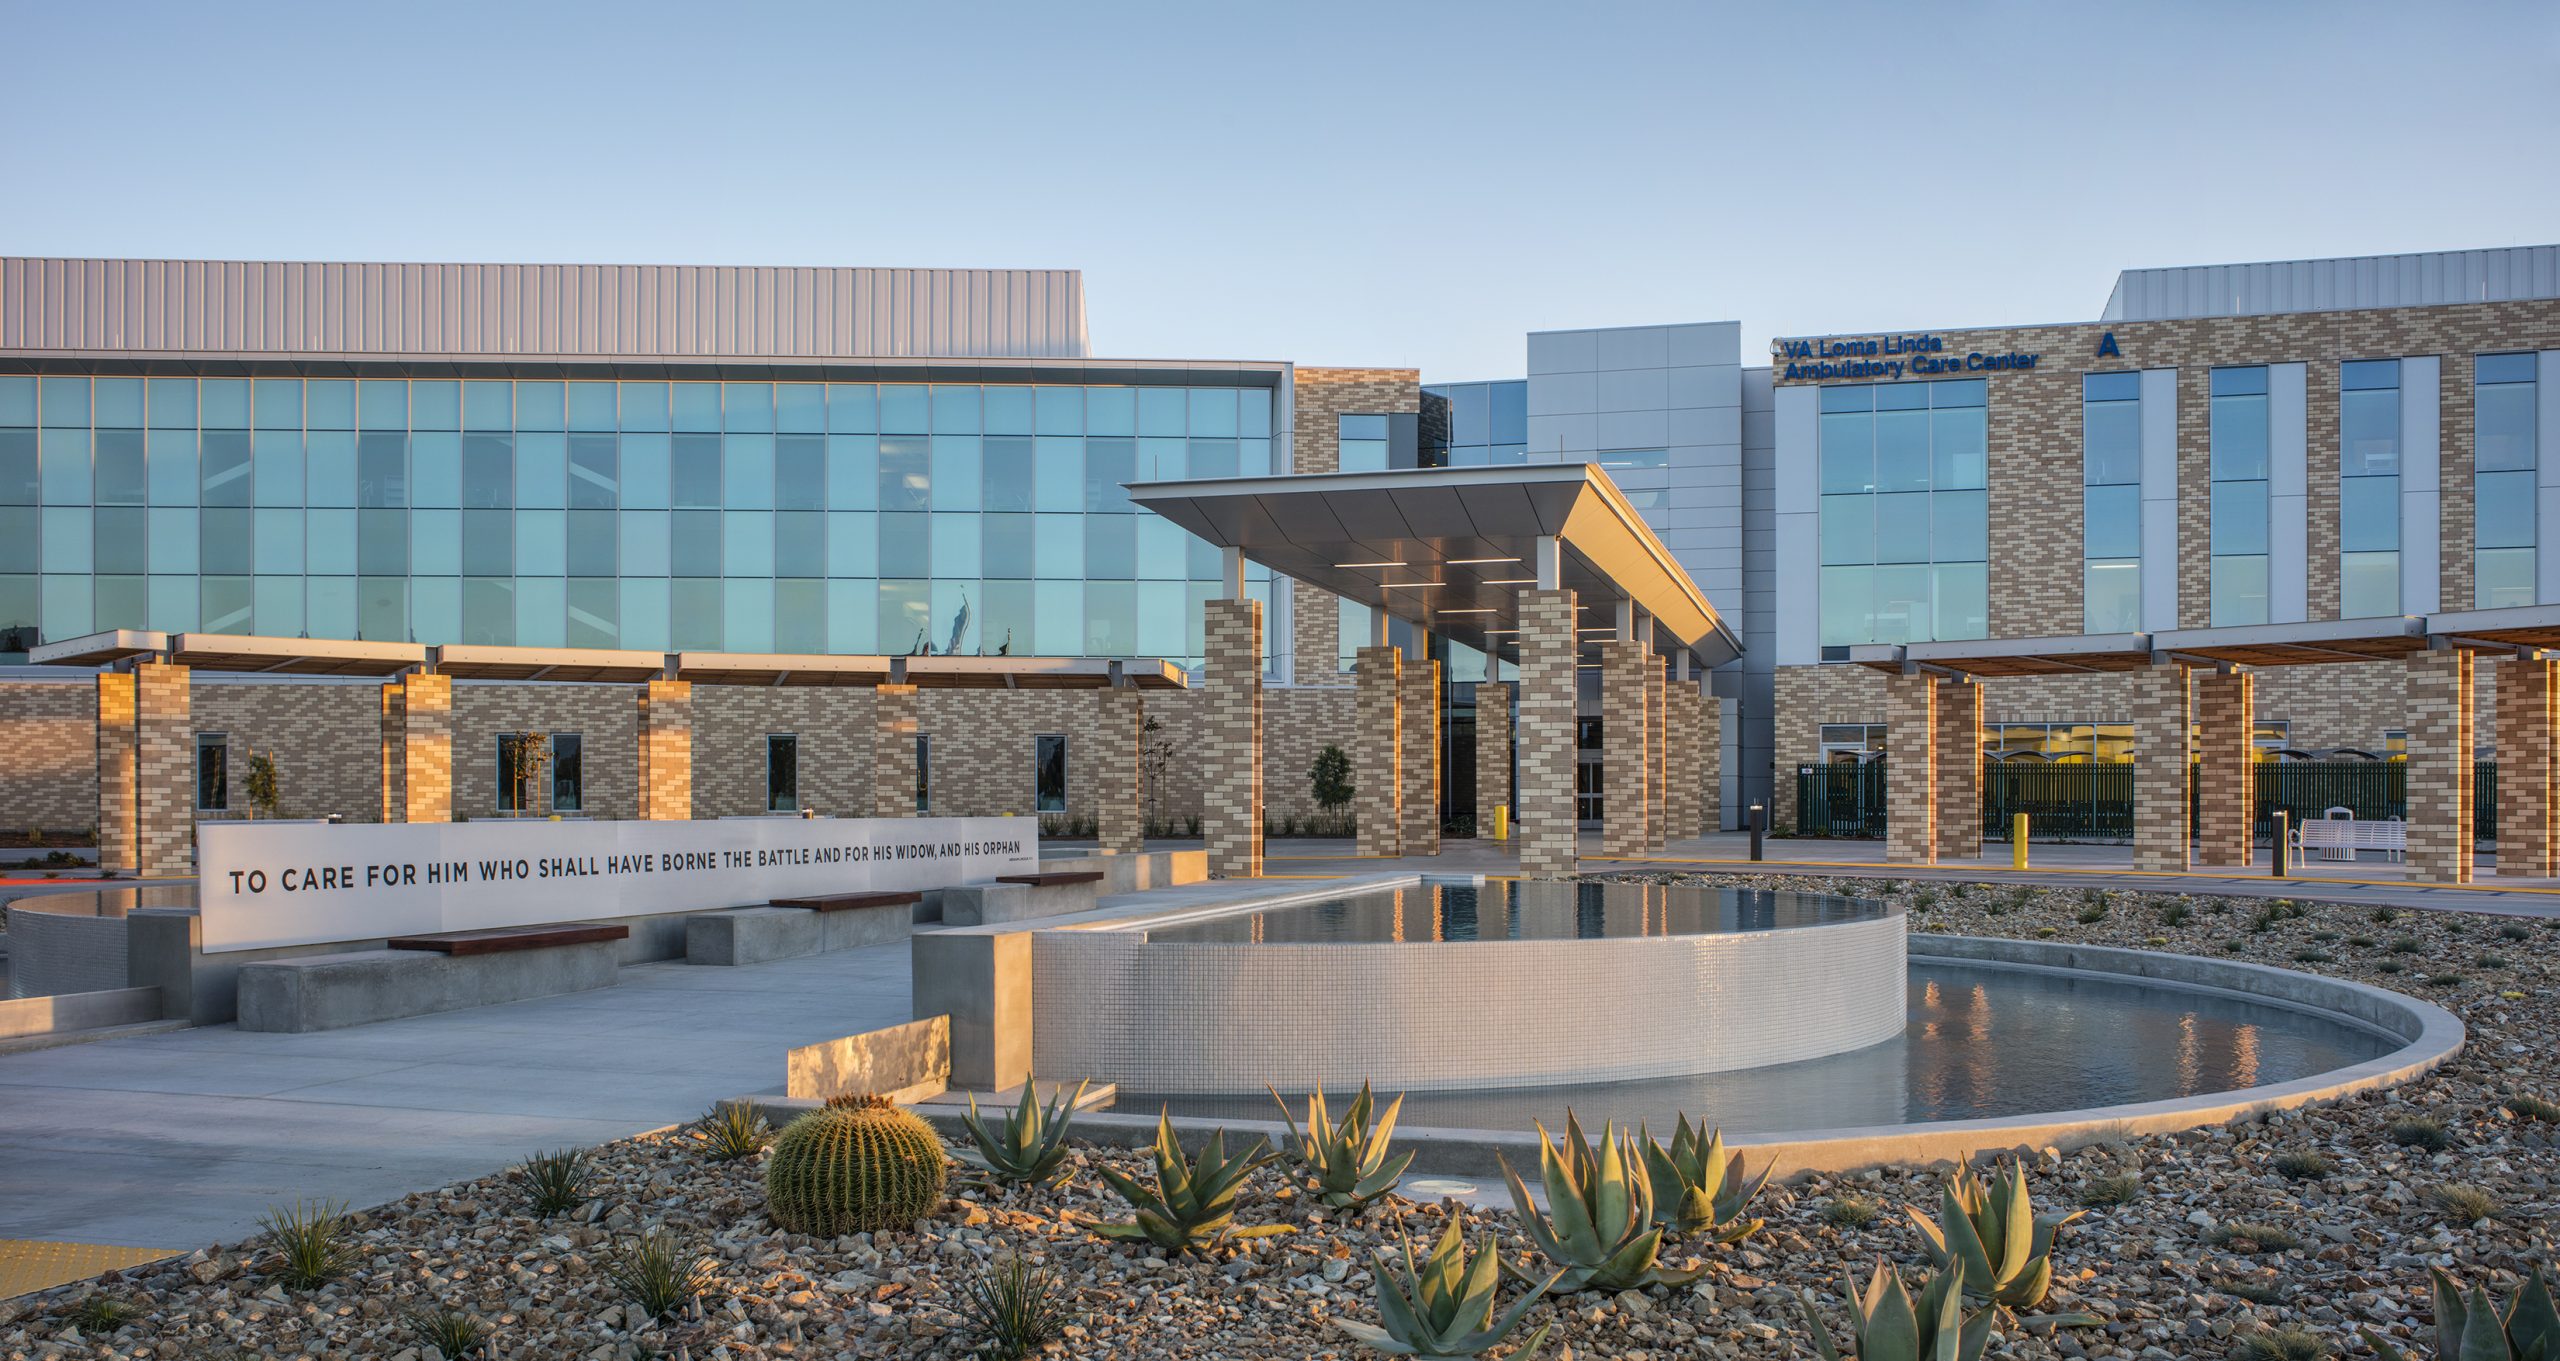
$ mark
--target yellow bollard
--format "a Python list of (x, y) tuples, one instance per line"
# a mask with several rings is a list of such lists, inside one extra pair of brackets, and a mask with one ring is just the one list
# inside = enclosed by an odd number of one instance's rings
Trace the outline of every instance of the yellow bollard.
[(1497, 841), (1506, 841), (1508, 836), (1508, 806), (1497, 804), (1492, 809), (1492, 838)]
[(2026, 870), (2029, 866), (2028, 838), (2029, 832), (2029, 815), (2021, 812), (2013, 815), (2012, 840), (2012, 866), (2014, 870)]

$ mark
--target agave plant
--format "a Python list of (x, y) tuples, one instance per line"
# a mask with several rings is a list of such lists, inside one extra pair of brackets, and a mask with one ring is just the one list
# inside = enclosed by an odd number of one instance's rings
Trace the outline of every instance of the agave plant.
[(1415, 1155), (1409, 1151), (1390, 1161), (1387, 1153), (1403, 1098), (1398, 1096), (1372, 1124), (1374, 1097), (1366, 1082), (1337, 1123), (1330, 1120), (1326, 1096), (1320, 1087), (1309, 1097), (1306, 1127), (1303, 1134), (1287, 1102), (1271, 1089), (1289, 1127), (1296, 1158), (1316, 1178), (1323, 1203), (1338, 1208), (1359, 1207), (1393, 1190)]
[[(2560, 1357), (2560, 1309), (2555, 1309), (2553, 1296), (2538, 1267), (2501, 1312), (2485, 1287), (2476, 1285), (2467, 1293), (2441, 1268), (2431, 1268), (2438, 1361), (2542, 1361)], [(2385, 1361), (2407, 1361), (2405, 1354), (2368, 1331), (2363, 1337)]]
[(1035, 1103), (1034, 1083), (1026, 1079), (1018, 1106), (995, 1131), (982, 1122), (973, 1094), (964, 1121), (976, 1148), (958, 1151), (958, 1157), (1007, 1183), (1046, 1185), (1063, 1179), (1068, 1128), (1090, 1082), (1080, 1083), (1072, 1096), (1059, 1096), (1044, 1107)]
[[(1841, 1293), (1850, 1306), (1851, 1356), (1857, 1361), (1979, 1361), (1992, 1340), (1995, 1315), (1989, 1309), (1965, 1315), (1957, 1276), (1945, 1270), (1934, 1271), (1924, 1285), (1917, 1307), (1898, 1277), (1880, 1260), (1865, 1292), (1858, 1292), (1851, 1281), (1843, 1280)], [(1799, 1292), (1799, 1300), (1821, 1361), (1842, 1361), (1843, 1355), (1817, 1313), (1810, 1292)]]
[[(1432, 1358), (1471, 1358), (1504, 1341), (1544, 1292), (1547, 1282), (1539, 1282), (1497, 1319), (1493, 1313), (1500, 1275), (1498, 1250), (1490, 1234), (1481, 1240), (1471, 1260), (1464, 1240), (1460, 1216), (1452, 1215), (1440, 1240), (1417, 1268), (1410, 1239), (1404, 1241), (1402, 1265), (1385, 1252), (1376, 1254), (1377, 1301), (1384, 1327), (1340, 1319), (1334, 1323), (1362, 1343), (1392, 1355)], [(1525, 1357), (1539, 1349), (1552, 1325), (1550, 1320), (1514, 1354)]]
[(1708, 1132), (1702, 1124), (1694, 1129), (1682, 1114), (1667, 1149), (1639, 1124), (1638, 1142), (1654, 1203), (1653, 1222), (1679, 1235), (1711, 1230), (1716, 1242), (1729, 1244), (1747, 1237), (1762, 1227), (1764, 1219), (1740, 1219), (1741, 1213), (1763, 1188), (1770, 1172), (1766, 1167), (1757, 1181), (1747, 1181), (1742, 1157), (1726, 1152), (1719, 1131)]
[(1231, 1228), (1236, 1203), (1247, 1174), (1275, 1159), (1258, 1138), (1250, 1150), (1231, 1158), (1226, 1154), (1223, 1128), (1212, 1133), (1196, 1159), (1186, 1162), (1166, 1114), (1161, 1113), (1154, 1150), (1156, 1189), (1143, 1188), (1135, 1179), (1104, 1165), (1095, 1170), (1136, 1209), (1132, 1223), (1090, 1223), (1089, 1228), (1105, 1237), (1120, 1240), (1146, 1240), (1172, 1254), (1212, 1247), (1228, 1238), (1264, 1237), (1288, 1231), (1285, 1225)]
[[(1908, 1211), (1927, 1241), (1929, 1255), (1935, 1268), (1960, 1270), (1964, 1292), (2014, 1311), (2035, 1308), (2047, 1299), (2052, 1281), (2051, 1252), (2057, 1230), (2086, 1212), (2035, 1216), (2023, 1165), (2013, 1161), (2006, 1176), (1987, 1183), (1968, 1166), (1960, 1167), (1944, 1188), (1939, 1222), (1932, 1224), (1916, 1207)], [(2076, 1317), (2051, 1322), (2080, 1322)]]
[(1664, 1230), (1655, 1226), (1652, 1190), (1640, 1168), (1633, 1135), (1618, 1136), (1611, 1121), (1596, 1148), (1586, 1140), (1577, 1118), (1568, 1110), (1566, 1148), (1561, 1152), (1541, 1122), (1541, 1176), (1549, 1208), (1542, 1212), (1517, 1172), (1501, 1159), (1517, 1215), (1539, 1251), (1563, 1269), (1543, 1289), (1560, 1294), (1592, 1289), (1615, 1291), (1691, 1283), (1704, 1273), (1704, 1266), (1687, 1270), (1664, 1268), (1657, 1261)]

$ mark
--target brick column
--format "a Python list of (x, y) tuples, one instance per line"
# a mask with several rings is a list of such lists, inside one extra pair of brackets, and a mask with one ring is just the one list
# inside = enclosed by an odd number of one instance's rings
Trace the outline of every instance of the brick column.
[(1521, 592), (1519, 612), (1519, 679), (1515, 805), (1520, 873), (1533, 878), (1574, 877), (1578, 866), (1578, 833), (1575, 805), (1576, 725), (1577, 593), (1569, 589), (1529, 589)]
[(1511, 779), (1512, 714), (1510, 685), (1488, 681), (1475, 685), (1475, 741), (1476, 835), (1479, 840), (1491, 839), (1494, 807), (1512, 804)]
[(1646, 824), (1650, 765), (1647, 667), (1650, 650), (1634, 640), (1612, 639), (1599, 644), (1603, 762), (1602, 849), (1607, 856), (1640, 857), (1648, 850)]
[(1929, 674), (1899, 674), (1886, 677), (1887, 861), (1904, 865), (1934, 865), (1938, 855), (1937, 820), (1938, 682)]
[(1942, 860), (1972, 859), (1981, 854), (1984, 829), (1981, 808), (1983, 686), (1976, 682), (1942, 681), (1937, 698), (1936, 811), (1938, 857)]
[(2139, 871), (2180, 872), (2186, 870), (2189, 835), (2188, 796), (2191, 701), (2185, 666), (2162, 662), (2132, 674), (2134, 741), (2134, 868)]
[(1724, 700), (1710, 693), (1701, 693), (1699, 697), (1700, 715), (1700, 739), (1699, 826), (1701, 836), (1722, 830), (1722, 716)]
[(917, 778), (916, 741), (918, 730), (916, 687), (910, 684), (882, 684), (875, 687), (872, 766), (873, 778), (870, 816), (886, 818), (911, 818), (917, 816), (916, 801)]
[(2449, 648), (2413, 655), (2408, 663), (2407, 859), (2413, 883), (2466, 884), (2473, 878), (2474, 653), (2464, 649)]
[(406, 821), (405, 771), (405, 694), (397, 680), (384, 683), (379, 694), (379, 740), (378, 761), (379, 791), (378, 820), (386, 824)]
[(1141, 789), (1145, 718), (1142, 692), (1131, 685), (1099, 690), (1096, 708), (1096, 744), (1090, 756), (1069, 751), (1070, 780), (1089, 780), (1089, 794), (1095, 813), (1097, 836), (1102, 850), (1131, 855), (1143, 850), (1143, 815)]
[(403, 677), (401, 684), (403, 822), (450, 822), (453, 810), (452, 727), (452, 678), (439, 674), (414, 673)]
[(1667, 708), (1667, 681), (1662, 658), (1648, 650), (1643, 659), (1646, 676), (1646, 737), (1647, 767), (1645, 835), (1648, 850), (1663, 850), (1668, 838), (1669, 716)]
[(1356, 652), (1355, 698), (1356, 734), (1352, 752), (1357, 854), (1370, 856), (1395, 856), (1402, 853), (1403, 812), (1402, 651), (1394, 646), (1366, 646)]
[(99, 797), (98, 832), (101, 869), (109, 873), (132, 874), (139, 870), (136, 818), (136, 769), (137, 747), (135, 677), (129, 672), (101, 672), (97, 677), (96, 765)]
[(1400, 680), (1401, 737), (1401, 853), (1408, 855), (1438, 855), (1441, 848), (1439, 785), (1441, 753), (1440, 662), (1427, 659), (1408, 659)]
[(2554, 730), (2560, 706), (2560, 661), (2537, 658), (2513, 660), (2499, 668), (2495, 685), (2497, 786), (2496, 869), (2501, 878), (2560, 878), (2560, 842), (2554, 836)]
[(692, 817), (693, 735), (690, 682), (660, 679), (648, 681), (638, 696), (638, 818), (642, 820), (688, 820)]
[(1259, 877), (1263, 867), (1263, 757), (1262, 666), (1264, 621), (1261, 603), (1248, 598), (1205, 601), (1205, 689), (1207, 693), (1207, 732), (1198, 756), (1204, 775), (1203, 831), (1211, 877)]
[(2196, 856), (2199, 866), (2235, 868), (2249, 866), (2254, 859), (2253, 728), (2253, 676), (2247, 673), (2200, 672), (2192, 679), (2199, 760), (2196, 784), (2197, 817)]
[(145, 877), (181, 876), (193, 874), (194, 762), (190, 667), (145, 662), (135, 671), (135, 819), (138, 872)]
[(1702, 723), (1704, 705), (1694, 683), (1672, 682), (1665, 691), (1665, 750), (1664, 836), (1666, 841), (1686, 840), (1700, 835)]

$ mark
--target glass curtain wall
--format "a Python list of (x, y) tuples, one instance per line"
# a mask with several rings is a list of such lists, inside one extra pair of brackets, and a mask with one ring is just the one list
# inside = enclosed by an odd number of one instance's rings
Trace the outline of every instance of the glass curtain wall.
[(2400, 614), (2400, 366), (2397, 360), (2343, 362), (2340, 373), (2340, 618), (2363, 618)]
[(2132, 632), (2140, 626), (2140, 378), (2138, 373), (2091, 373), (2083, 376), (2084, 568), (2084, 631), (2094, 634)]
[(1445, 446), (1425, 445), (1425, 466), (1482, 466), (1526, 463), (1526, 380), (1503, 380), (1427, 386), (1422, 392), (1448, 402), (1448, 427)]
[(1821, 580), (1820, 637), (1823, 646), (1987, 637), (1987, 435), (1984, 382), (1977, 380), (1824, 387), (1820, 395), (1819, 442)]
[[(1134, 510), (1120, 484), (1146, 478), (1263, 474), (1273, 466), (1272, 398), (1267, 389), (888, 384), (233, 379), (0, 376), (0, 652), (115, 627), (399, 641), (679, 650), (1166, 657), (1197, 664), (1203, 603), (1216, 592), (1217, 553), (1164, 519)], [(1268, 603), (1269, 572), (1254, 568), (1250, 590)]]
[(2264, 624), (2269, 621), (2268, 369), (2260, 367), (2213, 368), (2210, 377), (2210, 623), (2215, 626)]
[(2536, 603), (2537, 485), (2536, 355), (2525, 353), (2476, 356), (2475, 363), (2475, 608), (2498, 608)]

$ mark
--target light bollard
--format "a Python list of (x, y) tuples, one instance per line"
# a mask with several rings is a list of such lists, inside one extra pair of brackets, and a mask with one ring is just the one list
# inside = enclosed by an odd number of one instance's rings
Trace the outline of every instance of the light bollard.
[(2271, 862), (2271, 875), (2278, 878), (2289, 877), (2289, 849), (2290, 815), (2288, 810), (2278, 809), (2273, 812), (2273, 844)]
[(1749, 834), (1749, 858), (1753, 863), (1764, 860), (1764, 837), (1767, 821), (1767, 811), (1763, 805), (1754, 804), (1749, 806), (1746, 820)]

